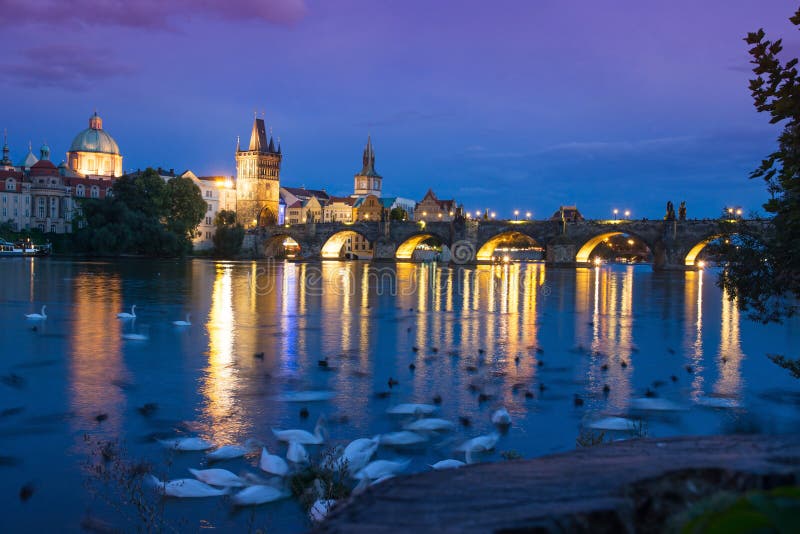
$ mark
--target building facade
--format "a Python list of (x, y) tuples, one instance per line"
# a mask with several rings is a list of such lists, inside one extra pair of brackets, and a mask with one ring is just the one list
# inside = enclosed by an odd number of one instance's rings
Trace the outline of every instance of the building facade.
[(241, 150), (238, 141), (236, 151), (236, 173), (237, 219), (246, 229), (278, 223), (280, 188), (280, 172), (282, 157), (280, 143), (276, 146), (271, 134), (268, 139), (263, 119), (255, 118), (252, 129), (249, 146), (246, 150)]
[(213, 238), (216, 230), (215, 221), (219, 212), (224, 211), (236, 212), (237, 206), (237, 195), (233, 177), (225, 176), (196, 176), (192, 171), (188, 170), (180, 175), (181, 177), (191, 179), (200, 190), (202, 196), (207, 205), (207, 211), (196, 229), (192, 240), (194, 250), (206, 250), (213, 247)]
[(414, 220), (427, 222), (434, 221), (452, 221), (456, 215), (456, 205), (455, 201), (451, 199), (445, 200), (440, 200), (430, 188), (423, 199), (415, 206), (414, 213)]
[(354, 176), (354, 197), (360, 197), (369, 195), (373, 195), (380, 198), (382, 189), (382, 177), (375, 171), (375, 157), (374, 150), (371, 143), (371, 137), (368, 135), (368, 140), (363, 152), (362, 159), (362, 170)]

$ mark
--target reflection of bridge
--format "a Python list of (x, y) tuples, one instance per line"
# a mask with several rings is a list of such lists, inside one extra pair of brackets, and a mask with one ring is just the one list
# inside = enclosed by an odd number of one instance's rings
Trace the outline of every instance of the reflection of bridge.
[(555, 221), (471, 221), (459, 222), (390, 222), (314, 223), (260, 228), (259, 233), (249, 235), (245, 245), (259, 257), (272, 257), (281, 250), (283, 241), (290, 237), (298, 243), (300, 248), (299, 257), (307, 260), (337, 259), (346, 240), (357, 233), (372, 244), (374, 260), (410, 260), (416, 247), (427, 239), (437, 238), (451, 250), (452, 261), (463, 264), (490, 261), (496, 248), (511, 239), (527, 236), (546, 249), (547, 263), (571, 265), (588, 263), (593, 249), (605, 239), (616, 235), (627, 234), (642, 241), (652, 252), (654, 269), (682, 269), (694, 267), (697, 256), (706, 245), (721, 235), (720, 220), (665, 221), (661, 220), (618, 220), (567, 222)]

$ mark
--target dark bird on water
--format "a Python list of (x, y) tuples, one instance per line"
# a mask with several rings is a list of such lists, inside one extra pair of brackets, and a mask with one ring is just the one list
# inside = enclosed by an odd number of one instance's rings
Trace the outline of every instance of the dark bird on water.
[(416, 368), (416, 366), (413, 362), (408, 365), (410, 366), (408, 366), (411, 371), (414, 371)]
[(463, 416), (459, 416), (459, 421), (462, 426), (467, 427), (471, 426), (471, 421), (469, 417)]
[(692, 373), (694, 372), (694, 368), (690, 365), (687, 365), (685, 368), (687, 372), (691, 374)]
[(604, 364), (601, 366), (601, 370), (603, 371), (607, 371), (609, 367), (608, 364)]
[(542, 361), (541, 359), (537, 361), (537, 366), (539, 367), (543, 367), (544, 365), (543, 359)]
[(143, 417), (148, 417), (154, 414), (158, 407), (157, 403), (146, 403), (136, 409)]
[(546, 386), (542, 383), (541, 384), (540, 382), (539, 387), (540, 392), (544, 392), (546, 390)]
[(390, 389), (394, 386), (399, 384), (399, 382), (391, 377), (390, 377), (387, 382), (388, 386)]
[(105, 413), (101, 413), (97, 415), (96, 415), (94, 419), (99, 423), (100, 423), (108, 419), (108, 415)]
[(481, 348), (481, 349), (478, 350), (478, 353), (482, 355), (483, 354), (485, 353), (485, 350)]
[(438, 353), (438, 348), (436, 347), (432, 347), (431, 350), (431, 352), (435, 354)]
[(318, 366), (322, 368), (328, 368), (329, 366), (328, 358), (326, 356), (326, 358), (319, 360), (318, 361)]
[(534, 395), (532, 391), (528, 390), (527, 389), (524, 393), (524, 395), (526, 399), (530, 399), (534, 398)]
[(543, 354), (544, 352), (544, 351), (541, 347), (537, 347), (536, 349), (536, 353), (539, 354)]
[(420, 349), (416, 346), (413, 346), (412, 348), (412, 352), (417, 353), (419, 350)]
[(671, 379), (672, 382), (676, 382), (678, 381), (678, 377), (675, 375), (671, 375), (670, 379)]
[(603, 387), (603, 391), (604, 395), (608, 395), (610, 391), (610, 386), (607, 384), (606, 383)]
[(620, 364), (622, 368), (627, 368), (628, 364), (625, 360), (621, 361), (621, 364)]
[(442, 397), (438, 394), (437, 394), (433, 397), (432, 401), (433, 399), (434, 404), (438, 404), (437, 405), (442, 403)]
[(254, 353), (254, 358), (262, 360), (264, 359), (264, 352)]
[(32, 497), (35, 488), (32, 483), (27, 483), (20, 488), (19, 495), (20, 500), (24, 502), (28, 500)]
[(478, 396), (478, 400), (480, 404), (481, 403), (492, 399), (492, 396), (488, 394), (484, 393), (480, 393)]
[(375, 397), (381, 399), (385, 399), (389, 397), (390, 396), (390, 392), (388, 391), (380, 391), (382, 392), (377, 392), (375, 393)]
[(573, 399), (573, 403), (575, 407), (580, 407), (584, 405), (584, 400), (577, 394), (575, 394)]
[(669, 354), (673, 354), (673, 355), (677, 352), (672, 348), (668, 348), (667, 351)]
[(301, 419), (305, 419), (309, 417), (309, 412), (307, 408), (305, 407), (304, 407), (300, 409), (299, 415)]
[(647, 390), (645, 392), (645, 397), (652, 398), (656, 397), (657, 396), (655, 392), (649, 388), (647, 388)]

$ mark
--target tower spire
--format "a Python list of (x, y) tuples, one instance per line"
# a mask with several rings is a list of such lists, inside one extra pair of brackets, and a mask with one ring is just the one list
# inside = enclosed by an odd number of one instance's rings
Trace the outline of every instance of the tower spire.
[(250, 139), (249, 150), (251, 151), (266, 152), (268, 145), (265, 127), (263, 119), (258, 118), (256, 113)]

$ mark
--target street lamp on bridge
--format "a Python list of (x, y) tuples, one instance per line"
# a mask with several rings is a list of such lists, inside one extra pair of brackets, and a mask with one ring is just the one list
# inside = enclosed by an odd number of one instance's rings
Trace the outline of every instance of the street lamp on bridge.
[(617, 216), (619, 212), (619, 210), (615, 208), (616, 209), (613, 209), (614, 220), (617, 220)]
[(625, 210), (624, 215), (626, 219), (629, 219), (631, 214), (630, 210)]
[(518, 220), (519, 212), (520, 211), (515, 209), (514, 211), (515, 221)]
[(532, 216), (532, 214), (529, 210), (529, 212), (526, 212), (526, 219), (530, 220)]

